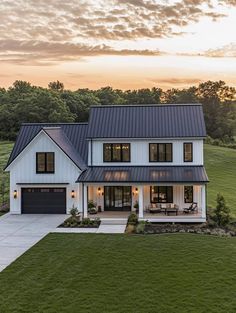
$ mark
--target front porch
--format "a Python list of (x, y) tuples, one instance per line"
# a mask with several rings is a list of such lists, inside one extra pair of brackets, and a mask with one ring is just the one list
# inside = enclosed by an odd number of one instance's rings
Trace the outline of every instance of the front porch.
[[(136, 212), (140, 220), (147, 220), (151, 222), (180, 222), (184, 223), (193, 222), (197, 223), (206, 221), (205, 185), (206, 184), (167, 184), (163, 185), (159, 184), (151, 184), (134, 185), (124, 184), (120, 185), (116, 184), (88, 184), (84, 186), (84, 217), (94, 218), (98, 217), (102, 220), (114, 219), (125, 220), (131, 212)], [(89, 214), (88, 203), (92, 201), (98, 210), (97, 214)], [(193, 202), (197, 203), (197, 208), (195, 210), (187, 212), (185, 208), (189, 208)]]

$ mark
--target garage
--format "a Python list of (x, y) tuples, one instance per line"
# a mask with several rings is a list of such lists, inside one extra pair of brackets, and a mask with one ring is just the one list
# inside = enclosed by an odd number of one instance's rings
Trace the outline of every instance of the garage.
[(22, 188), (22, 213), (25, 214), (66, 214), (66, 188)]

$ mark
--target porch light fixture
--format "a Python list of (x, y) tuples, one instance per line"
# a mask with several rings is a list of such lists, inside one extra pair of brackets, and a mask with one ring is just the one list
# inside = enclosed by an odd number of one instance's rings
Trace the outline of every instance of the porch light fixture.
[(75, 198), (75, 191), (73, 189), (71, 192), (71, 198)]
[(133, 192), (133, 195), (138, 195), (138, 188), (135, 188), (135, 192)]
[(18, 198), (17, 197), (17, 190), (14, 190), (13, 195), (14, 199)]
[(100, 195), (104, 196), (102, 195), (105, 193), (101, 192), (101, 188), (99, 187), (98, 187), (98, 193), (99, 197)]

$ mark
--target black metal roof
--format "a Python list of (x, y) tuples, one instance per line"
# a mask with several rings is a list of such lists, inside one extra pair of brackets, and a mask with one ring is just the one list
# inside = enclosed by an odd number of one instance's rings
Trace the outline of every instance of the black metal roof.
[(161, 105), (138, 105), (106, 106), (97, 106), (91, 107), (89, 121), (87, 137), (91, 138), (164, 138), (187, 137), (206, 137), (206, 131), (202, 107), (202, 104), (163, 104)]
[[(21, 128), (18, 135), (17, 139), (11, 154), (6, 167), (17, 157), (32, 140), (43, 128), (48, 127), (60, 127), (64, 134), (68, 139), (73, 146), (75, 150), (79, 155), (82, 159), (85, 164), (87, 164), (87, 158), (88, 148), (86, 140), (87, 135), (87, 131), (88, 123), (30, 123), (28, 124), (22, 124)], [(63, 140), (63, 144), (66, 145), (66, 140)], [(68, 145), (66, 149), (68, 152)], [(57, 140), (62, 140), (58, 138)]]
[(85, 162), (80, 155), (76, 150), (70, 141), (61, 128), (62, 127), (44, 127), (43, 130), (59, 147), (75, 164), (77, 166), (82, 170), (86, 169), (86, 164)]
[(81, 173), (77, 181), (86, 183), (90, 182), (97, 183), (117, 183), (121, 182), (126, 183), (134, 183), (132, 182), (146, 183), (208, 183), (208, 178), (204, 166), (93, 166)]

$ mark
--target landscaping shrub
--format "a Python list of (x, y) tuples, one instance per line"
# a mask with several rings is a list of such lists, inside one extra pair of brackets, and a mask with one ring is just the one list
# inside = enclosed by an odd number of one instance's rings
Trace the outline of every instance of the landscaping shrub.
[(73, 206), (71, 210), (70, 209), (70, 214), (74, 217), (76, 217), (77, 216), (79, 212), (78, 213), (78, 209)]
[(136, 227), (136, 233), (139, 234), (144, 234), (145, 233), (146, 221), (140, 221)]
[(216, 207), (213, 211), (213, 215), (212, 218), (216, 223), (218, 226), (223, 227), (229, 224), (231, 220), (230, 214), (230, 210), (226, 205), (223, 195), (219, 194), (218, 193), (216, 201), (217, 203)]

